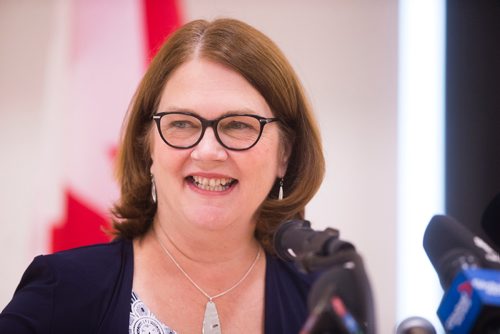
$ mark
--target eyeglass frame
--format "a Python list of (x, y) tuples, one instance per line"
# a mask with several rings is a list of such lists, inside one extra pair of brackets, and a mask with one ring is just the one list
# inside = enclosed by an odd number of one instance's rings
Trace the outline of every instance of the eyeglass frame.
[[(220, 145), (229, 150), (236, 151), (243, 151), (248, 150), (255, 146), (259, 141), (262, 135), (265, 125), (281, 120), (278, 118), (268, 118), (253, 114), (247, 114), (245, 113), (241, 114), (237, 113), (227, 114), (211, 120), (206, 119), (192, 112), (178, 111), (173, 112), (161, 112), (153, 114), (152, 118), (156, 123), (158, 132), (163, 141), (169, 146), (176, 149), (189, 149), (194, 147), (200, 143), (204, 136), (205, 132), (208, 127), (211, 127), (214, 133), (216, 139)], [(220, 121), (226, 118), (236, 116), (248, 116), (257, 119), (260, 125), (260, 131), (254, 143), (250, 146), (246, 148), (232, 148), (223, 143), (223, 142), (219, 136), (217, 127)], [(185, 147), (183, 146), (176, 146), (168, 142), (164, 137), (160, 125), (162, 116), (173, 114), (191, 116), (199, 120), (202, 127), (200, 135), (194, 144)]]

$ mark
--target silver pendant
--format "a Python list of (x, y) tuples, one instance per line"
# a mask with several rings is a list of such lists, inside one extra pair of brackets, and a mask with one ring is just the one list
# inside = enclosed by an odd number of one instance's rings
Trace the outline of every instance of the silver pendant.
[(209, 300), (206, 305), (206, 307), (203, 322), (203, 328), (202, 333), (205, 334), (221, 334), (221, 330), (219, 318), (215, 303), (213, 301)]

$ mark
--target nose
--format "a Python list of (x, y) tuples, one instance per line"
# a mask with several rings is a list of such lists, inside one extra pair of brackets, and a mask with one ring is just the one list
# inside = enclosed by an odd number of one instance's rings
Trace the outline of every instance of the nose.
[(227, 152), (225, 148), (218, 142), (213, 129), (210, 127), (208, 127), (205, 132), (201, 140), (193, 149), (191, 153), (191, 157), (195, 160), (202, 160), (223, 161), (227, 159)]

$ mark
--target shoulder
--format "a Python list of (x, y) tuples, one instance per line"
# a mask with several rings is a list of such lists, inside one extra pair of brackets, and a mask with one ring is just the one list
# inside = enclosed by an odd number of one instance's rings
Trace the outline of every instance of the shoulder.
[(121, 239), (109, 243), (92, 245), (73, 249), (39, 257), (49, 269), (57, 282), (57, 287), (61, 296), (68, 296), (82, 294), (96, 295), (100, 294), (103, 296), (110, 293), (109, 288), (113, 286), (118, 281), (122, 280), (124, 276), (131, 276), (133, 272), (133, 250), (131, 241)]
[(47, 257), (51, 257), (55, 259), (66, 260), (77, 259), (82, 260), (89, 259), (93, 259), (96, 257), (103, 257), (104, 259), (118, 255), (120, 255), (128, 249), (132, 247), (132, 241), (125, 239), (116, 239), (116, 240), (106, 243), (97, 244), (86, 246), (79, 247), (57, 252), (49, 255), (44, 255)]
[[(44, 332), (50, 328), (56, 332), (96, 332), (97, 326), (102, 325), (108, 315), (119, 309), (121, 315), (127, 314), (127, 304), (130, 300), (133, 270), (133, 250), (131, 241), (123, 240), (118, 240), (105, 244), (101, 244), (77, 248), (48, 255), (37, 256), (26, 270), (11, 301), (0, 315), (0, 329), (18, 326), (28, 326)], [(74, 325), (81, 329), (76, 331)]]
[(82, 282), (103, 281), (116, 275), (127, 259), (131, 261), (133, 259), (131, 242), (126, 240), (118, 240), (109, 243), (86, 246), (58, 252), (48, 255), (37, 256), (27, 270), (25, 274), (35, 274), (50, 273), (59, 284), (67, 282), (74, 284), (81, 281)]
[(58, 252), (47, 255), (36, 256), (25, 272), (18, 288), (22, 288), (25, 281), (29, 282), (35, 277), (50, 277), (58, 284), (64, 283), (68, 276), (74, 276), (74, 281), (87, 280), (94, 276), (98, 276), (102, 279), (102, 274), (113, 275), (114, 269), (119, 270), (127, 258), (132, 261), (133, 257), (132, 245), (131, 241), (125, 240), (117, 240), (109, 243), (86, 246)]
[(58, 252), (48, 255), (40, 256), (47, 264), (51, 266), (53, 270), (74, 268), (75, 269), (81, 268), (81, 270), (90, 274), (95, 270), (103, 269), (107, 271), (122, 264), (121, 259), (125, 259), (133, 255), (132, 242), (124, 239), (120, 239), (107, 243), (91, 245)]

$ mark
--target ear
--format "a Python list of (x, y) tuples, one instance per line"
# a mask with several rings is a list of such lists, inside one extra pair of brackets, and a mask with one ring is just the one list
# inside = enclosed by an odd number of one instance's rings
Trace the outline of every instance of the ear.
[(281, 145), (280, 154), (279, 152), (278, 173), (278, 177), (282, 179), (285, 175), (287, 170), (289, 160), (291, 153), (291, 148), (290, 144), (286, 143), (285, 143)]
[(154, 175), (153, 171), (154, 167), (154, 152), (153, 154), (155, 147), (154, 128), (151, 128), (149, 134), (146, 136), (148, 136), (147, 143), (147, 148), (151, 162), (150, 169), (150, 174), (153, 175)]

